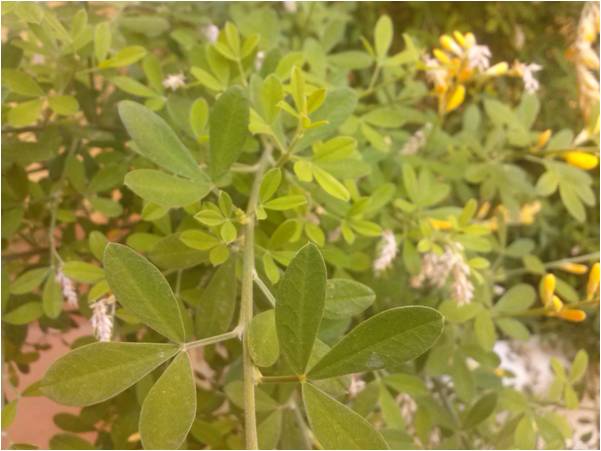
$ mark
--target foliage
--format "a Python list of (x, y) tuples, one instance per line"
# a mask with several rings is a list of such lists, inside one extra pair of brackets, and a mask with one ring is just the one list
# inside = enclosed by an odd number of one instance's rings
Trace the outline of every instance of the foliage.
[[(237, 449), (242, 447), (268, 449), (505, 448), (564, 447), (573, 432), (553, 407), (576, 408), (584, 393), (589, 354), (596, 357), (598, 343), (590, 338), (598, 322), (599, 274), (598, 255), (598, 108), (585, 112), (584, 121), (560, 112), (547, 124), (550, 112), (538, 96), (537, 66), (504, 50), (490, 54), (485, 37), (444, 27), (442, 36), (424, 35), (402, 17), (374, 14), (374, 7), (343, 3), (254, 4), (160, 3), (47, 4), (6, 2), (1, 6), (7, 37), (3, 44), (2, 289), (4, 364), (12, 388), (47, 345), (27, 340), (28, 326), (67, 332), (89, 319), (95, 333), (70, 343), (73, 350), (55, 362), (42, 380), (15, 396), (3, 409), (3, 429), (10, 425), (22, 396), (46, 396), (62, 404), (82, 407), (78, 414), (57, 414), (55, 422), (64, 431), (51, 439), (52, 449)], [(559, 334), (574, 357), (568, 369), (557, 358), (551, 361), (555, 379), (546, 397), (513, 389), (494, 346), (501, 339), (525, 340), (533, 334)], [(93, 445), (76, 434), (97, 431)], [(533, 6), (519, 5), (519, 15)]]

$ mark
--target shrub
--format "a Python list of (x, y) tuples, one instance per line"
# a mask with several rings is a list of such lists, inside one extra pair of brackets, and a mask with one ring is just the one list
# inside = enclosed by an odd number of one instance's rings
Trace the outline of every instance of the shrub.
[[(73, 350), (55, 362), (41, 380), (10, 401), (3, 411), (3, 428), (10, 424), (21, 396), (46, 396), (62, 404), (83, 407), (77, 415), (59, 414), (54, 420), (64, 431), (51, 439), (52, 448), (153, 449), (208, 448), (361, 449), (400, 448), (561, 448), (573, 434), (565, 418), (548, 406), (575, 408), (586, 389), (587, 349), (595, 353), (599, 290), (598, 237), (598, 90), (586, 75), (596, 68), (588, 52), (597, 36), (594, 7), (584, 7), (574, 52), (585, 122), (553, 131), (541, 123), (537, 62), (499, 60), (471, 31), (442, 34), (434, 48), (396, 30), (390, 17), (382, 14), (372, 28), (359, 22), (353, 4), (289, 3), (282, 5), (121, 3), (45, 5), (7, 2), (2, 7), (7, 32), (3, 64), (3, 292), (4, 350), (10, 384), (15, 385), (46, 345), (26, 341), (29, 326), (65, 332), (89, 320), (95, 333), (70, 343)], [(569, 366), (553, 358), (554, 382), (544, 398), (513, 388), (494, 345), (501, 339), (526, 340), (531, 334), (573, 337)], [(94, 446), (76, 434), (97, 431)]]

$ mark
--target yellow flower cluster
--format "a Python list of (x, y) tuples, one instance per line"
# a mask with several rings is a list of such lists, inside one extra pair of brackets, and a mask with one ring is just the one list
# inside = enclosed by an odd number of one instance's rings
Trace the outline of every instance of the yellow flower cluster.
[[(546, 310), (546, 316), (555, 317), (574, 322), (579, 322), (586, 319), (586, 312), (577, 308), (567, 308), (561, 300), (555, 293), (556, 283), (556, 279), (554, 275), (549, 273), (542, 278), (539, 285), (539, 294), (542, 302)], [(593, 301), (599, 290), (600, 266), (597, 261), (590, 269), (587, 283), (586, 298), (586, 302)], [(564, 263), (559, 267), (563, 270), (576, 274), (584, 274), (588, 271), (586, 265), (571, 263)]]
[(552, 274), (546, 274), (542, 279), (539, 286), (539, 292), (542, 302), (545, 307), (547, 316), (556, 317), (574, 322), (580, 322), (586, 319), (586, 314), (583, 310), (566, 308), (560, 298), (555, 294), (556, 280), (555, 276)]
[(490, 66), (491, 52), (487, 46), (479, 45), (474, 35), (470, 32), (464, 34), (455, 30), (452, 35), (444, 34), (439, 39), (440, 47), (433, 49), (432, 54), (424, 57), (426, 76), (434, 87), (433, 91), (438, 100), (439, 114), (446, 114), (456, 109), (464, 103), (466, 92), (466, 86), (471, 82), (477, 79), (497, 77), (505, 75), (522, 78), (526, 91), (535, 92), (539, 86), (534, 74), (543, 68), (536, 64), (524, 64), (516, 60), (511, 67), (507, 62), (501, 62)]
[[(528, 225), (534, 223), (536, 216), (541, 209), (541, 204), (538, 200), (533, 202), (524, 204), (517, 215), (512, 216), (507, 208), (501, 204), (495, 208), (495, 215), (491, 218), (483, 222), (483, 225), (492, 231), (498, 230), (498, 224), (497, 213), (501, 214), (506, 224), (523, 225)], [(482, 205), (478, 211), (476, 217), (479, 219), (484, 219), (489, 212), (491, 207), (490, 202), (486, 201)]]

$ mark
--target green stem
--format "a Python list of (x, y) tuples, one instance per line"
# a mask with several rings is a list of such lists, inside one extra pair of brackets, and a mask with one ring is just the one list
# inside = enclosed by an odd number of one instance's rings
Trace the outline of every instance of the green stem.
[[(241, 301), (240, 315), (238, 327), (244, 334), (253, 318), (253, 275), (255, 271), (254, 241), (255, 213), (259, 195), (259, 191), (264, 172), (270, 161), (272, 148), (268, 145), (263, 152), (256, 173), (249, 199), (246, 213), (249, 220), (245, 227)], [(245, 426), (245, 440), (247, 449), (258, 449), (257, 428), (255, 406), (255, 368), (250, 355), (246, 341), (244, 339), (243, 344), (244, 406)]]
[(247, 82), (245, 73), (244, 68), (243, 68), (241, 59), (237, 59), (237, 65), (240, 75), (242, 84), (245, 88), (247, 86)]
[(263, 293), (267, 299), (268, 299), (272, 306), (275, 306), (276, 302), (276, 301), (274, 296), (266, 285), (259, 276), (257, 272), (255, 271), (253, 275), (254, 280), (256, 284)]
[(187, 350), (202, 346), (210, 345), (231, 339), (236, 338), (240, 336), (240, 329), (237, 327), (231, 331), (218, 335), (186, 343), (183, 348)]
[[(557, 268), (561, 267), (564, 263), (574, 263), (591, 261), (599, 259), (600, 253), (598, 252), (594, 252), (592, 253), (586, 254), (578, 256), (561, 259), (545, 263), (544, 266), (547, 269)], [(508, 271), (501, 275), (497, 276), (495, 280), (500, 281), (505, 280), (509, 277), (528, 273), (529, 269), (524, 268)]]
[(297, 382), (304, 382), (304, 376), (298, 375), (286, 375), (282, 376), (261, 376), (259, 383), (276, 383)]

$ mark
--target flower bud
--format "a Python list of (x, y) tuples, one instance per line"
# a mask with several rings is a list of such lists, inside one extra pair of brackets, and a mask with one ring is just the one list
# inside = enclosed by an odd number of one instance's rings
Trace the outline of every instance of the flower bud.
[(564, 263), (560, 265), (560, 269), (573, 274), (584, 274), (587, 272), (588, 268), (586, 265), (574, 263)]
[(450, 63), (450, 59), (448, 55), (443, 51), (441, 49), (435, 48), (433, 52), (434, 57), (441, 63), (447, 65)]
[(587, 300), (591, 300), (599, 288), (600, 274), (600, 265), (597, 261), (591, 268), (587, 284)]
[(456, 31), (453, 32), (453, 36), (456, 42), (464, 48), (468, 48), (466, 46), (466, 40), (464, 35), (460, 32), (456, 30)]
[(556, 277), (552, 274), (546, 274), (541, 281), (539, 288), (539, 293), (542, 301), (545, 306), (547, 306), (552, 302), (556, 284)]
[(485, 71), (485, 75), (490, 76), (499, 76), (503, 75), (507, 73), (509, 68), (508, 63), (504, 62), (500, 62), (492, 66)]
[(454, 39), (448, 35), (445, 34), (445, 35), (440, 36), (439, 41), (443, 49), (450, 51), (458, 55), (462, 55), (462, 50), (460, 46), (456, 43)]
[(538, 149), (542, 148), (546, 145), (550, 138), (552, 134), (552, 133), (551, 129), (547, 129), (539, 134), (537, 140), (536, 146)]
[(571, 151), (564, 154), (564, 158), (567, 163), (573, 166), (586, 170), (594, 169), (598, 166), (599, 160), (597, 156), (590, 153), (578, 151)]
[(449, 97), (445, 110), (447, 113), (452, 111), (459, 107), (463, 102), (465, 98), (465, 87), (462, 85), (458, 85)]
[(552, 300), (552, 304), (551, 306), (554, 312), (558, 313), (558, 312), (562, 311), (562, 310), (564, 306), (563, 302), (560, 300), (558, 296), (554, 295)]
[(584, 311), (577, 309), (565, 309), (558, 313), (557, 316), (568, 321), (575, 322), (580, 322), (586, 320), (586, 314)]

